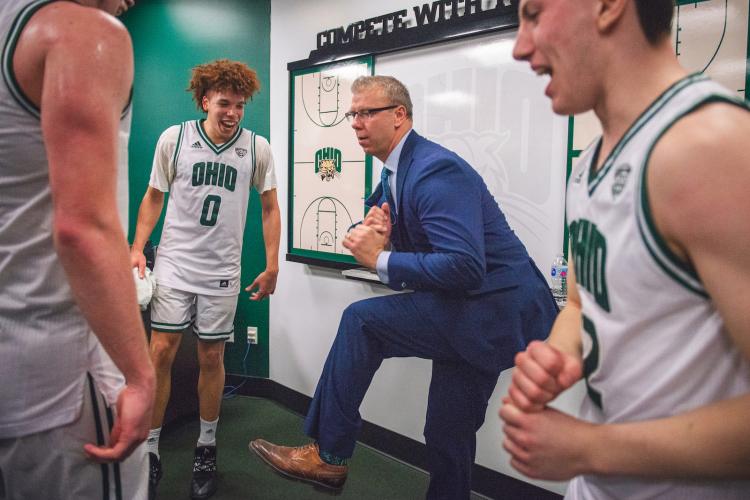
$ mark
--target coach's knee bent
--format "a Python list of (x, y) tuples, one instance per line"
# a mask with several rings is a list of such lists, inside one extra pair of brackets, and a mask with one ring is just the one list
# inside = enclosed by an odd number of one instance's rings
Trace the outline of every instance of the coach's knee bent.
[(339, 333), (343, 331), (351, 332), (363, 330), (366, 324), (366, 318), (371, 314), (371, 310), (367, 306), (364, 301), (359, 301), (351, 304), (344, 309), (340, 322)]

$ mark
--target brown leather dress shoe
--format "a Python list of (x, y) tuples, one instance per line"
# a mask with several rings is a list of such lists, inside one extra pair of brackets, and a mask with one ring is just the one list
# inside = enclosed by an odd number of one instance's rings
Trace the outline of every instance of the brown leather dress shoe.
[(331, 489), (340, 490), (343, 486), (346, 480), (348, 472), (348, 465), (332, 465), (323, 461), (320, 457), (317, 443), (311, 443), (307, 445), (298, 447), (288, 447), (275, 445), (262, 439), (258, 439), (250, 442), (249, 448), (275, 470), (286, 477), (303, 481)]

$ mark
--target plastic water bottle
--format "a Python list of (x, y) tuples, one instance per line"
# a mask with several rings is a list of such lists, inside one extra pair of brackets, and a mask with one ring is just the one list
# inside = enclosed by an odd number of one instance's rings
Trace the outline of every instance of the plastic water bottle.
[(554, 260), (551, 269), (551, 288), (553, 296), (560, 307), (564, 306), (567, 300), (567, 279), (568, 265), (566, 260), (562, 254), (558, 254)]

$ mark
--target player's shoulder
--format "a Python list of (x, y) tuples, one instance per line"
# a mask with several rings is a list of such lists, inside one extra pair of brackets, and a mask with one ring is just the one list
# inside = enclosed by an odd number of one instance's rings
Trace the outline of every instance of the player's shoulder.
[(750, 113), (747, 107), (740, 102), (718, 101), (705, 104), (676, 122), (659, 140), (655, 146), (652, 157), (657, 164), (670, 175), (689, 175), (693, 173), (704, 176), (708, 171), (713, 176), (721, 173), (724, 169), (737, 170), (734, 165), (739, 156), (744, 157), (745, 142), (750, 135)]
[[(75, 2), (53, 2), (41, 8), (29, 21), (29, 27), (40, 27), (39, 33), (57, 42), (72, 44), (80, 43), (84, 48), (87, 46), (97, 50), (101, 49), (101, 42), (113, 43), (117, 45), (130, 45), (130, 36), (124, 25), (115, 17), (97, 8), (81, 5)], [(98, 40), (100, 44), (92, 44), (91, 40)]]
[(739, 100), (725, 100), (712, 100), (707, 102), (688, 114), (681, 120), (677, 121), (674, 128), (679, 133), (691, 133), (697, 136), (698, 132), (694, 129), (703, 128), (706, 136), (711, 135), (720, 140), (725, 136), (729, 138), (733, 136), (740, 137), (745, 134), (750, 126), (750, 110), (747, 103)]
[(247, 137), (250, 137), (255, 136), (255, 140), (259, 142), (263, 142), (267, 144), (269, 144), (269, 142), (265, 137), (251, 129), (244, 127), (243, 128), (243, 134), (247, 134)]
[(162, 135), (175, 135), (179, 133), (179, 131), (190, 124), (190, 121), (186, 121), (181, 123), (173, 124), (167, 127), (162, 133)]
[(169, 142), (176, 143), (178, 139), (180, 132), (183, 128), (185, 124), (176, 124), (170, 126), (163, 131), (160, 135), (160, 141), (165, 142)]
[(270, 151), (271, 149), (270, 143), (267, 138), (250, 130), (245, 128), (243, 133), (246, 133), (249, 141), (254, 136), (256, 150), (264, 150)]
[(745, 143), (750, 133), (750, 112), (740, 103), (712, 102), (687, 115), (675, 123), (656, 144), (649, 160), (647, 185), (650, 201), (662, 222), (675, 228), (675, 232), (690, 233), (715, 227), (716, 220), (747, 206), (746, 186), (750, 185), (750, 169), (746, 160)]
[(52, 52), (63, 54), (70, 63), (89, 64), (92, 68), (100, 61), (110, 61), (123, 64), (132, 64), (132, 45), (128, 31), (120, 21), (100, 9), (84, 6), (74, 2), (53, 2), (39, 8), (27, 22), (19, 40), (19, 47), (29, 47), (23, 51), (26, 57), (43, 57)]

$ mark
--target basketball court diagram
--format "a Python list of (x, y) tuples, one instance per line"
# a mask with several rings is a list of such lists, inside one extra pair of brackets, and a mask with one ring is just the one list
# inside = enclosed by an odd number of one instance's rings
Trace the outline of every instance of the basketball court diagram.
[[(673, 22), (671, 42), (680, 63), (690, 72), (702, 73), (731, 90), (736, 91), (739, 97), (746, 99), (746, 88), (748, 51), (748, 16), (749, 2), (745, 0), (677, 0)], [(588, 145), (601, 131), (598, 121), (590, 112), (574, 117), (574, 137), (573, 152), (574, 156)]]
[(747, 67), (748, 5), (747, 0), (698, 0), (688, 1), (682, 0), (677, 2), (675, 13), (672, 40), (675, 52), (682, 65), (690, 71), (703, 73), (727, 87), (738, 92), (741, 97), (745, 98), (745, 83)]
[(302, 248), (323, 252), (341, 254), (349, 251), (342, 246), (343, 238), (354, 221), (352, 216), (343, 203), (335, 198), (324, 196), (313, 200), (304, 211), (300, 225), (299, 239), (302, 243)]
[(308, 69), (292, 75), (293, 83), (292, 165), (291, 180), (292, 205), (290, 227), (290, 251), (301, 250), (351, 257), (351, 253), (342, 246), (343, 238), (350, 226), (364, 217), (364, 198), (368, 191), (366, 169), (369, 164), (344, 113), (348, 111), (351, 101), (351, 84), (356, 77), (372, 73), (370, 61), (357, 61)]
[(335, 72), (318, 72), (301, 76), (300, 94), (301, 102), (309, 120), (320, 127), (334, 127), (342, 122), (349, 103), (344, 101), (344, 93), (342, 87), (342, 79)]

